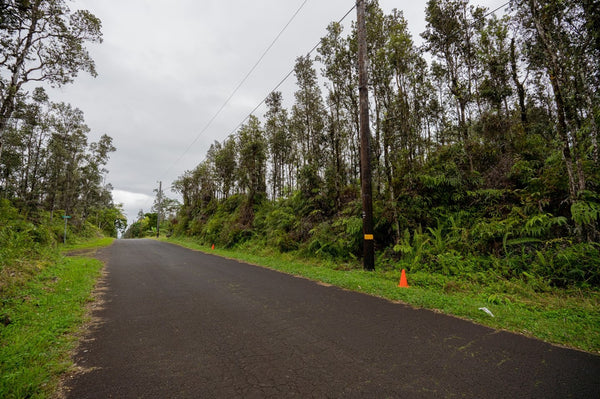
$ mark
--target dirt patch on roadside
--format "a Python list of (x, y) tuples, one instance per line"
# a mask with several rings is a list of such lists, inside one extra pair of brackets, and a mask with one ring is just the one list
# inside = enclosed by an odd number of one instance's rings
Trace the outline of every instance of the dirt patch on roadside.
[(67, 372), (62, 376), (55, 392), (51, 397), (53, 399), (65, 399), (69, 391), (68, 385), (70, 381), (78, 375), (87, 373), (94, 370), (77, 364), (76, 360), (77, 354), (81, 352), (83, 345), (94, 340), (92, 333), (102, 325), (104, 321), (98, 314), (104, 309), (106, 302), (106, 293), (108, 290), (106, 265), (106, 261), (100, 257), (96, 255), (96, 250), (80, 250), (66, 255), (69, 256), (79, 256), (94, 257), (104, 263), (101, 273), (91, 294), (90, 300), (86, 306), (84, 322), (73, 336), (77, 344), (70, 353), (69, 358), (73, 360), (73, 364)]

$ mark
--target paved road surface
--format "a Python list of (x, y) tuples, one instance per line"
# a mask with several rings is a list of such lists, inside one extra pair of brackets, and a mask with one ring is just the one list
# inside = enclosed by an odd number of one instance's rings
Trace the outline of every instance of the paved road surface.
[(496, 331), (454, 318), (319, 284), (303, 279), (150, 240), (118, 240), (101, 255), (107, 258), (106, 305), (94, 315), (103, 320), (82, 345), (76, 357), (77, 364), (88, 371), (67, 381), (69, 398), (479, 398), (600, 398), (600, 356), (560, 348), (517, 335)]

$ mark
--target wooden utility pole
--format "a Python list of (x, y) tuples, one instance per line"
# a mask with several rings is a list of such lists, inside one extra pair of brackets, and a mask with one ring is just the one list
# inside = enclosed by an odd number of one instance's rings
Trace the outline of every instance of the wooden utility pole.
[(366, 0), (357, 0), (357, 19), (358, 41), (359, 85), (360, 115), (360, 141), (361, 163), (361, 183), (363, 218), (363, 266), (365, 270), (374, 270), (374, 246), (372, 192), (370, 156), (370, 138), (369, 115), (368, 83), (367, 64), (367, 48), (365, 15), (366, 11)]
[(162, 181), (159, 181), (159, 189), (157, 194), (158, 196), (158, 200), (157, 219), (157, 233), (156, 237), (159, 238), (160, 230), (160, 220), (162, 204)]

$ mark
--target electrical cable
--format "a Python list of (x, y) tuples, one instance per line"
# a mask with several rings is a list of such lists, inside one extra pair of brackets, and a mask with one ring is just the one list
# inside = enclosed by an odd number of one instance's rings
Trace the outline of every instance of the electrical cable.
[(505, 3), (493, 10), (488, 12), (488, 13), (483, 16), (486, 17), (494, 13), (504, 7), (510, 4), (510, 1), (508, 1)]
[[(264, 104), (268, 97), (268, 95), (260, 101), (252, 110), (228, 135), (228, 137), (232, 136), (236, 131), (240, 129), (247, 120)], [(293, 74), (294, 70), (294, 69), (287, 73), (283, 79), (269, 92), (269, 94), (274, 92)], [(494, 13), (504, 7), (511, 3), (508, 0), (507, 2), (485, 14), (484, 17), (486, 17)], [(351, 8), (347, 12), (338, 22), (339, 23), (343, 22), (348, 15), (356, 8), (356, 4)], [(320, 41), (306, 54), (309, 56), (319, 47)]]
[[(252, 115), (265, 103), (269, 95), (274, 92), (294, 73), (293, 67), (278, 84), (271, 90), (270, 90), (268, 95), (264, 97), (246, 117), (230, 132), (228, 136), (230, 136), (236, 132), (250, 117)], [(339, 23), (343, 22), (348, 15), (356, 8), (356, 4), (346, 12), (346, 14), (337, 22)], [(320, 43), (320, 39), (308, 52), (306, 55), (309, 56), (318, 48), (321, 42)]]
[(187, 147), (184, 151), (171, 165), (163, 174), (162, 178), (188, 153), (191, 148), (208, 129), (229, 103), (234, 96), (255, 70), (267, 54), (270, 51), (277, 41), (304, 7), (308, 0), (304, 0), (302, 3), (285, 25), (276, 36), (249, 71), (244, 77), (217, 111), (189, 145)]
[[(257, 61), (209, 121), (198, 134), (194, 140), (190, 143), (182, 154), (172, 164), (163, 174), (163, 177), (188, 153), (191, 148), (208, 129), (228, 104), (236, 93), (247, 80), (284, 32), (306, 4), (308, 0), (304, 0), (300, 6), (285, 25), (276, 36)], [(274, 92), (285, 83), (290, 76), (294, 73), (293, 67), (279, 82), (252, 110), (227, 136), (233, 135), (267, 100), (269, 94)], [(485, 14), (484, 18), (510, 4), (509, 0), (503, 4)], [(356, 2), (344, 15), (337, 23), (342, 23), (357, 6)], [(320, 40), (305, 54), (309, 56), (317, 49), (320, 44)]]

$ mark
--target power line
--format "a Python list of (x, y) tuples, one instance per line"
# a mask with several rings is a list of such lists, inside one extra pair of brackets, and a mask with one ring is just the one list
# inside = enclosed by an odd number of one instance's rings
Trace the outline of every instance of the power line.
[(488, 13), (483, 16), (486, 17), (492, 14), (506, 6), (510, 4), (510, 1), (508, 1), (505, 3), (493, 10), (488, 12)]
[[(230, 136), (236, 132), (250, 117), (252, 115), (265, 103), (268, 98), (269, 94), (274, 92), (295, 72), (293, 67), (276, 86), (271, 90), (270, 90), (268, 95), (264, 97), (246, 117), (227, 135)], [(352, 8), (351, 7), (338, 22), (339, 23), (343, 22), (350, 13), (356, 8), (356, 3)], [(320, 40), (307, 52), (307, 56), (310, 56), (320, 45), (321, 41)]]
[(163, 177), (182, 159), (199, 139), (208, 129), (242, 86), (248, 79), (284, 32), (289, 26), (299, 13), (308, 1), (309, 0), (304, 0), (285, 25), (276, 36), (249, 71), (244, 77), (217, 111), (189, 145), (187, 147), (184, 151), (170, 167), (164, 172)]
[[(163, 177), (188, 153), (191, 148), (208, 129), (241, 87), (247, 80), (284, 32), (306, 4), (308, 0), (304, 0), (303, 2), (273, 40), (250, 70), (225, 101), (209, 121), (198, 134), (194, 140), (189, 144), (185, 150), (171, 166), (164, 172)], [(266, 101), (270, 93), (274, 92), (280, 88), (294, 72), (293, 67), (276, 85), (252, 110), (249, 114), (244, 117), (242, 121), (238, 123), (236, 127), (229, 132), (228, 136), (233, 135)], [(356, 9), (357, 5), (356, 2), (337, 22), (342, 23), (352, 11)], [(484, 17), (488, 16), (510, 4), (510, 0), (485, 14)], [(320, 40), (305, 54), (309, 56), (320, 46)]]
[[(252, 115), (264, 104), (268, 97), (268, 95), (258, 103), (258, 105), (227, 135), (230, 136), (236, 132), (249, 118)], [(269, 93), (269, 94), (277, 90), (293, 73), (295, 69), (291, 69), (285, 76)], [(508, 0), (507, 2), (493, 10), (485, 14), (484, 17), (486, 17), (494, 13), (504, 7), (511, 3)], [(349, 9), (346, 13), (338, 22), (339, 23), (343, 22), (348, 15), (357, 7), (356, 3), (352, 8)], [(307, 54), (308, 57), (317, 49), (320, 44), (319, 40), (311, 49)]]

